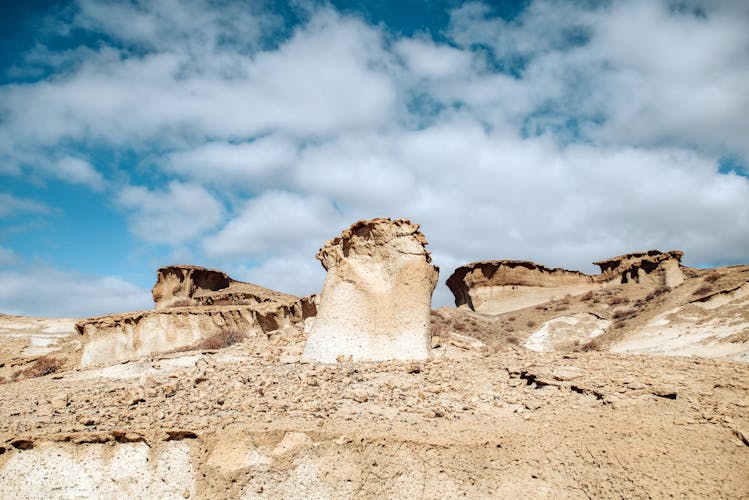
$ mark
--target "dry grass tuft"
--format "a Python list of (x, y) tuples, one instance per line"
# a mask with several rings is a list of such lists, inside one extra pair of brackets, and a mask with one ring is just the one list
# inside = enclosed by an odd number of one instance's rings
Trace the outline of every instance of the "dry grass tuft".
[(597, 339), (592, 339), (579, 347), (579, 351), (586, 352), (600, 351), (602, 347), (600, 343)]
[(708, 285), (702, 285), (693, 292), (692, 295), (704, 295), (708, 294), (713, 291), (712, 287)]
[(613, 297), (608, 301), (608, 305), (611, 306), (625, 304), (629, 303), (629, 299), (622, 297)]
[(717, 272), (714, 272), (709, 275), (705, 277), (704, 281), (708, 283), (713, 283), (719, 280), (722, 276), (723, 275)]
[(215, 350), (225, 348), (243, 341), (247, 337), (244, 333), (235, 329), (224, 329), (198, 343), (195, 349), (210, 350)]
[(44, 356), (34, 361), (32, 365), (21, 372), (21, 376), (25, 378), (30, 378), (39, 377), (51, 374), (59, 370), (63, 365), (62, 360), (52, 357)]

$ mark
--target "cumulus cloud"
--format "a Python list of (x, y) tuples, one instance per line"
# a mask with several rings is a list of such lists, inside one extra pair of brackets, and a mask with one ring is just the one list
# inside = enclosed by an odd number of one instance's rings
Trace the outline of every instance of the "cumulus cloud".
[(340, 223), (340, 215), (327, 199), (317, 196), (306, 196), (288, 192), (270, 191), (246, 201), (232, 220), (217, 233), (206, 238), (203, 244), (206, 254), (213, 257), (256, 259), (263, 259), (279, 254), (296, 253), (306, 249), (313, 256), (313, 249), (326, 239), (326, 233), (333, 227)]
[(153, 190), (140, 186), (126, 186), (119, 192), (117, 203), (130, 211), (129, 220), (131, 229), (138, 238), (148, 242), (178, 245), (195, 238), (218, 225), (222, 219), (224, 208), (207, 190), (197, 185), (174, 181), (169, 183), (165, 190)]
[(191, 149), (176, 151), (166, 156), (163, 161), (165, 170), (208, 184), (253, 192), (265, 187), (288, 184), (289, 180), (285, 174), (297, 159), (297, 146), (295, 141), (273, 135), (260, 138), (248, 142), (236, 143), (211, 141)]
[[(144, 242), (165, 244), (178, 254), (187, 247), (249, 280), (299, 294), (318, 290), (323, 272), (312, 256), (320, 245), (357, 219), (380, 216), (409, 217), (422, 225), (444, 280), (456, 266), (475, 259), (516, 258), (592, 271), (591, 261), (634, 250), (682, 248), (690, 265), (746, 261), (749, 256), (749, 179), (719, 172), (721, 159), (729, 156), (746, 166), (749, 154), (745, 133), (749, 128), (749, 11), (741, 2), (669, 1), (577, 2), (533, 0), (511, 21), (498, 16), (488, 3), (466, 2), (451, 11), (449, 25), (442, 32), (404, 36), (327, 7), (311, 3), (297, 26), (287, 26), (263, 7), (229, 2), (221, 10), (202, 0), (113, 3), (97, 0), (80, 0), (67, 28), (105, 35), (101, 44), (62, 55), (52, 50), (37, 51), (37, 60), (52, 69), (49, 77), (0, 87), (0, 159), (5, 173), (34, 170), (71, 179), (95, 189), (109, 189), (128, 219), (132, 233)], [(110, 152), (131, 151), (147, 166), (154, 166), (159, 185), (109, 184), (89, 161), (92, 145)], [(447, 289), (438, 290), (435, 305), (449, 302)]]
[(139, 310), (153, 307), (149, 292), (120, 278), (112, 276), (92, 276), (35, 266), (29, 266), (19, 270), (0, 270), (0, 281), (3, 285), (0, 289), (0, 310), (9, 314), (37, 316), (81, 317), (118, 312), (125, 310)]

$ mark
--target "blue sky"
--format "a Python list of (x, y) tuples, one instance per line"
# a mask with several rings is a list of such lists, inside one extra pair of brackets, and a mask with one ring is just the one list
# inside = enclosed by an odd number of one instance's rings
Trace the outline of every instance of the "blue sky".
[(443, 283), (456, 266), (477, 259), (516, 258), (592, 272), (591, 261), (635, 250), (683, 248), (687, 265), (708, 266), (749, 262), (749, 91), (749, 8), (744, 1), (528, 1), (524, 2), (344, 1), (243, 2), (199, 0), (75, 1), (2, 6), (0, 29), (0, 313), (83, 316), (151, 307), (149, 292), (159, 265), (188, 263), (220, 268), (236, 278), (302, 295), (320, 290), (325, 272), (313, 256), (321, 244), (358, 219), (382, 216), (410, 218), (421, 224), (442, 275), (434, 305), (448, 305), (452, 298)]

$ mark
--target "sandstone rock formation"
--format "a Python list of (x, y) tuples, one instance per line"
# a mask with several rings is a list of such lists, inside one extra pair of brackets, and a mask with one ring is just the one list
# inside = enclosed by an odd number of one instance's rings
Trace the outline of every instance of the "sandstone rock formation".
[(463, 306), (479, 312), (496, 314), (511, 311), (562, 298), (567, 295), (575, 295), (617, 284), (635, 283), (653, 286), (677, 286), (684, 281), (684, 275), (679, 264), (683, 253), (677, 250), (666, 252), (652, 251), (632, 253), (596, 262), (602, 273), (593, 276), (558, 268), (552, 269), (529, 261), (507, 260), (479, 261), (457, 268), (447, 281), (448, 286), (454, 294), (456, 306)]
[(274, 303), (291, 306), (299, 301), (298, 297), (268, 289), (254, 284), (237, 281), (231, 278), (224, 272), (198, 266), (184, 265), (174, 265), (161, 268), (157, 271), (157, 281), (152, 290), (152, 295), (157, 309), (202, 305), (251, 305), (265, 303)]
[(260, 286), (231, 279), (226, 273), (201, 267), (180, 265), (164, 267), (158, 270), (156, 283), (152, 292), (156, 306), (156, 311), (143, 311), (90, 318), (77, 322), (76, 329), (83, 337), (82, 366), (117, 363), (160, 352), (166, 352), (195, 345), (201, 341), (222, 332), (229, 331), (251, 336), (273, 331), (316, 314), (316, 296), (302, 298), (274, 291)]
[(327, 242), (318, 252), (317, 257), (328, 272), (315, 319), (304, 352), (304, 358), (311, 361), (334, 362), (341, 356), (350, 356), (355, 360), (423, 359), (430, 356), (429, 327), (432, 294), (438, 278), (438, 268), (431, 264), (430, 254), (425, 247), (427, 243), (417, 224), (404, 219), (375, 219), (357, 222), (339, 236)]

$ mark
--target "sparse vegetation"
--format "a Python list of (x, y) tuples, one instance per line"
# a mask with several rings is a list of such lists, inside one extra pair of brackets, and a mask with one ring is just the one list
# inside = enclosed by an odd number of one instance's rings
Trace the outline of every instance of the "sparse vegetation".
[(712, 287), (708, 285), (703, 285), (699, 287), (691, 294), (695, 296), (701, 295), (705, 295), (708, 294), (713, 291)]
[(713, 273), (705, 277), (704, 281), (708, 283), (714, 283), (719, 280), (722, 276), (722, 274), (715, 272), (713, 272)]
[(510, 345), (519, 345), (519, 340), (516, 336), (512, 335), (506, 338), (507, 343)]
[(25, 369), (21, 373), (22, 378), (31, 378), (44, 376), (58, 371), (62, 366), (62, 360), (48, 356), (43, 356), (34, 361), (31, 366)]
[(600, 351), (601, 349), (601, 345), (598, 339), (592, 339), (579, 347), (579, 351), (585, 352)]
[(536, 326), (536, 323), (534, 321), (530, 320), (526, 323), (526, 325), (528, 328), (532, 328)]
[(646, 302), (654, 300), (654, 299), (671, 291), (671, 288), (667, 286), (661, 286), (656, 289), (649, 294), (645, 299)]
[(631, 309), (617, 309), (613, 314), (613, 318), (616, 319), (625, 319), (633, 316), (635, 312)]
[(235, 329), (223, 329), (200, 342), (196, 347), (197, 349), (214, 350), (225, 348), (243, 341), (247, 337), (244, 333)]
[(608, 301), (608, 306), (613, 306), (625, 304), (629, 303), (629, 299), (622, 297), (617, 296), (612, 298)]

